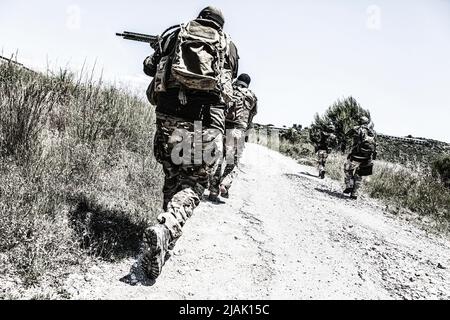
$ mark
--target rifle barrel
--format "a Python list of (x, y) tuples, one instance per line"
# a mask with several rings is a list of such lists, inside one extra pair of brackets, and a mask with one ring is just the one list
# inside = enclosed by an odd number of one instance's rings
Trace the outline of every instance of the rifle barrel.
[(116, 33), (116, 37), (117, 36), (123, 37), (125, 40), (129, 40), (136, 41), (150, 43), (150, 44), (154, 43), (158, 41), (158, 37), (156, 36), (149, 35), (125, 31), (122, 33)]

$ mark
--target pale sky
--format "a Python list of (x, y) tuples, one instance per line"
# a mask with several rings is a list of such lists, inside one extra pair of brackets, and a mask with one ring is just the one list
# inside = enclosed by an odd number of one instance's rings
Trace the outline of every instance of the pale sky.
[(156, 35), (171, 25), (189, 21), (205, 6), (214, 5), (222, 9), (226, 20), (225, 29), (237, 44), (241, 58), (240, 71), (252, 75), (252, 88), (259, 98), (259, 113), (255, 122), (291, 126), (294, 122), (306, 126), (311, 123), (316, 112), (322, 113), (338, 98), (353, 95), (363, 107), (370, 109), (377, 132), (401, 136), (410, 134), (450, 142), (449, 114), (450, 110), (450, 0), (339, 0), (217, 1), (168, 1), (132, 0), (122, 1), (54, 0), (0, 0), (0, 51), (7, 56), (19, 51), (19, 61), (33, 68), (44, 69), (49, 61), (52, 68), (67, 66), (73, 70), (79, 70), (85, 60), (91, 67), (97, 60), (97, 70), (103, 70), (105, 79), (143, 91), (150, 80), (142, 72), (142, 61), (152, 50), (144, 44), (129, 42), (115, 36), (115, 32), (132, 31)]

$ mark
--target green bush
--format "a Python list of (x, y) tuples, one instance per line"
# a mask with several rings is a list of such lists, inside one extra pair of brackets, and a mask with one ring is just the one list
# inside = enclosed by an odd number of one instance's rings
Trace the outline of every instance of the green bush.
[(445, 155), (435, 160), (432, 164), (432, 175), (435, 177), (440, 179), (445, 186), (450, 187), (450, 155)]
[(327, 124), (332, 123), (336, 129), (335, 134), (337, 138), (338, 145), (342, 151), (345, 151), (345, 147), (350, 144), (345, 135), (348, 131), (359, 123), (361, 116), (365, 116), (371, 119), (370, 112), (367, 110), (362, 108), (358, 102), (351, 96), (344, 99), (339, 99), (331, 106), (326, 111), (323, 116), (315, 115), (314, 122), (311, 127), (311, 131), (323, 130)]

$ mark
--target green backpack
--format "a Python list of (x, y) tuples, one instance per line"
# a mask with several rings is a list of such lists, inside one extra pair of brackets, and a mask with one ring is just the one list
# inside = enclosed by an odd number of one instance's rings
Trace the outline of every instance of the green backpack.
[(370, 157), (374, 153), (376, 149), (375, 134), (371, 129), (365, 126), (361, 126), (358, 130), (358, 153)]
[(225, 33), (212, 27), (207, 25), (209, 22), (199, 23), (202, 21), (194, 20), (184, 25), (182, 25), (176, 43), (171, 69), (171, 75), (182, 87), (191, 90), (214, 92), (221, 96), (225, 102), (229, 102), (232, 93), (231, 70), (225, 70), (225, 61), (229, 48), (230, 41)]

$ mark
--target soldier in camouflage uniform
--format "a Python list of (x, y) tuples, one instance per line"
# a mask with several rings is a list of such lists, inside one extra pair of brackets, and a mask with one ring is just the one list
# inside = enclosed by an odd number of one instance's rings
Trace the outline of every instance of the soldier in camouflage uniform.
[(251, 126), (253, 119), (257, 113), (257, 99), (255, 95), (249, 88), (251, 81), (249, 74), (241, 74), (233, 85), (233, 99), (227, 112), (225, 124), (226, 130), (226, 135), (224, 138), (224, 144), (225, 156), (220, 163), (211, 180), (209, 200), (215, 202), (220, 202), (219, 195), (225, 198), (229, 198), (229, 190), (237, 173), (237, 167), (244, 148), (246, 135)]
[[(144, 72), (154, 78), (147, 93), (151, 102), (156, 103), (156, 132), (154, 142), (154, 153), (157, 160), (162, 164), (165, 177), (163, 190), (164, 196), (163, 212), (158, 218), (159, 223), (147, 229), (144, 233), (144, 237), (142, 253), (142, 265), (145, 272), (150, 278), (155, 279), (160, 275), (168, 251), (172, 249), (182, 233), (182, 228), (200, 202), (204, 191), (209, 187), (209, 180), (215, 169), (218, 159), (223, 155), (222, 143), (225, 126), (225, 112), (226, 106), (221, 93), (188, 89), (180, 84), (172, 73), (163, 70), (172, 70), (162, 63), (174, 63), (175, 48), (179, 48), (177, 41), (180, 27), (168, 34), (164, 35), (159, 49), (144, 61)], [(215, 29), (220, 34), (224, 24), (224, 17), (220, 10), (212, 7), (208, 7), (200, 12), (198, 19), (194, 20), (195, 30), (205, 27), (208, 35), (212, 34)], [(237, 49), (231, 41), (226, 48), (225, 61), (222, 71), (229, 70), (232, 76), (237, 77), (238, 59)], [(164, 73), (164, 80), (159, 84), (158, 76), (162, 69)], [(166, 89), (161, 92), (156, 92), (160, 84)], [(232, 84), (230, 79), (230, 89)]]
[(372, 175), (373, 164), (372, 160), (375, 160), (377, 155), (376, 146), (376, 132), (371, 128), (369, 118), (363, 116), (360, 120), (360, 124), (346, 133), (346, 137), (352, 137), (353, 141), (352, 149), (344, 166), (345, 182), (346, 187), (344, 191), (345, 194), (350, 194), (350, 198), (356, 200), (358, 196), (358, 192), (361, 186), (362, 180), (364, 176)]
[(318, 163), (319, 177), (324, 180), (326, 171), (325, 170), (326, 161), (333, 147), (337, 146), (337, 139), (334, 134), (335, 130), (335, 126), (331, 123), (324, 127), (326, 128), (321, 130), (317, 135), (317, 137), (315, 133), (311, 133), (310, 139), (315, 145), (315, 151), (317, 155), (318, 159)]

